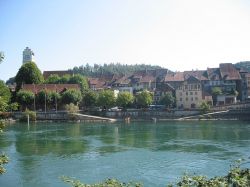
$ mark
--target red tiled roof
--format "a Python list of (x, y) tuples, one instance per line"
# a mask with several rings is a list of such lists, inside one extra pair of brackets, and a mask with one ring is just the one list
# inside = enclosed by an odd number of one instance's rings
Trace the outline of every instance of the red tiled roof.
[(90, 87), (94, 87), (93, 86), (97, 89), (106, 87), (106, 82), (102, 80), (99, 78), (88, 78), (88, 82)]
[(193, 71), (184, 71), (184, 78), (187, 79), (191, 76), (192, 76), (197, 79), (201, 81), (205, 80), (209, 80), (208, 79), (206, 76), (206, 71), (204, 70), (197, 70)]
[(165, 82), (175, 82), (184, 81), (184, 73), (182, 72), (177, 72), (173, 73), (170, 73), (165, 76)]
[(39, 91), (46, 89), (44, 90), (59, 92), (59, 93), (69, 89), (73, 89), (80, 90), (80, 86), (77, 84), (24, 84), (21, 89), (21, 90), (25, 90), (30, 91), (36, 94), (36, 93), (41, 92)]
[(121, 78), (116, 80), (114, 83), (119, 84), (129, 84), (131, 81), (128, 76), (125, 76), (121, 77)]
[(222, 79), (227, 80), (240, 80), (241, 78), (239, 73), (235, 67), (234, 68), (233, 64), (229, 63), (221, 63), (223, 64), (219, 64), (221, 65), (219, 66)]

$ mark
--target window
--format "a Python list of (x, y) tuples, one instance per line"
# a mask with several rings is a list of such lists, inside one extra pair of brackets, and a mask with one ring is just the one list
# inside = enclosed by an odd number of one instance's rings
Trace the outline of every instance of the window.
[(195, 95), (197, 95), (197, 92), (195, 92)]
[(182, 98), (180, 98), (180, 101), (182, 101)]
[(193, 95), (193, 92), (190, 92), (190, 95)]
[(189, 89), (188, 88), (188, 85), (185, 85), (185, 90)]
[(198, 97), (195, 97), (196, 102), (198, 99)]
[(188, 101), (188, 98), (186, 98), (186, 101)]
[(193, 97), (192, 96), (191, 101), (193, 101)]
[(188, 92), (186, 92), (186, 95), (188, 95)]

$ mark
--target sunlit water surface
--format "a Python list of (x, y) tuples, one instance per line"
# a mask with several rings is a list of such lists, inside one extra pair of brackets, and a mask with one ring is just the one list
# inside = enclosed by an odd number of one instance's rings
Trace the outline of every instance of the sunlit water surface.
[[(108, 178), (116, 178), (123, 182), (134, 181), (140, 181), (147, 187), (162, 187), (177, 180), (184, 172), (202, 174), (212, 177), (218, 175), (225, 175), (233, 161), (240, 158), (250, 158), (250, 123), (238, 121), (201, 121), (199, 122), (169, 122), (155, 123), (149, 122), (125, 124), (120, 123), (39, 123), (27, 125), (19, 123), (11, 125), (6, 128), (4, 133), (0, 135), (0, 150), (9, 156), (10, 162), (6, 165), (7, 173), (0, 176), (0, 186), (7, 187), (15, 187), (19, 186), (30, 187), (64, 187), (68, 185), (61, 181), (60, 176), (67, 176), (73, 177), (87, 183), (99, 182)], [(250, 168), (250, 163), (248, 162), (242, 166)]]

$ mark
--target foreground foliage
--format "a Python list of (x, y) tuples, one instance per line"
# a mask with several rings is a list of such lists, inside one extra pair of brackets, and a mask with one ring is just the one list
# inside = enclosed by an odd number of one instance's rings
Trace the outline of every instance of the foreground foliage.
[[(5, 167), (4, 169), (3, 165), (8, 163), (9, 159), (8, 158), (5, 154), (0, 154), (0, 175), (6, 172)], [(5, 125), (3, 121), (0, 121), (0, 133), (4, 132), (3, 131), (3, 127), (4, 129)]]
[(89, 185), (91, 184), (84, 184), (79, 181), (80, 180), (76, 180), (66, 177), (62, 177), (62, 180), (67, 183), (71, 185), (73, 187), (142, 187), (143, 185), (139, 183), (130, 182), (128, 183), (123, 183), (115, 179), (108, 179), (105, 181), (100, 183)]
[[(250, 186), (250, 172), (249, 168), (245, 169), (240, 168), (241, 159), (235, 162), (235, 163), (230, 170), (226, 176), (222, 177), (216, 177), (209, 179), (206, 178), (208, 177), (196, 175), (198, 176), (196, 176), (184, 175), (181, 180), (176, 185), (176, 186), (181, 187), (227, 187), (245, 187)], [(175, 185), (173, 185), (168, 185), (168, 187), (171, 187)]]
[[(194, 176), (188, 175), (184, 175), (181, 179), (180, 181), (175, 184), (171, 184), (167, 186), (170, 187), (175, 187), (173, 186), (182, 187), (245, 187), (250, 186), (250, 170), (249, 168), (245, 169), (240, 168), (240, 163), (243, 161), (239, 160), (235, 162), (235, 163), (231, 168), (227, 175), (222, 177), (216, 177), (209, 179), (207, 177), (199, 175)], [(78, 180), (75, 180), (71, 178), (66, 177), (62, 177), (63, 181), (69, 184), (73, 187), (140, 187), (144, 186), (140, 183), (128, 182), (130, 183), (123, 183), (115, 179), (108, 179), (105, 181), (100, 183), (94, 184), (86, 184), (82, 183)]]
[(8, 158), (5, 154), (1, 154), (0, 157), (0, 174), (2, 174), (6, 172), (6, 169), (2, 166), (5, 164), (7, 164), (9, 159)]

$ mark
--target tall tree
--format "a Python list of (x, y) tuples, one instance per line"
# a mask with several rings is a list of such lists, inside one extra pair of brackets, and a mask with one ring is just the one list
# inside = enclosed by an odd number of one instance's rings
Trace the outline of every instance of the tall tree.
[(173, 97), (171, 93), (166, 93), (165, 95), (161, 97), (160, 102), (162, 104), (166, 106), (167, 107), (172, 107), (173, 106), (175, 102), (175, 98)]
[(125, 108), (132, 104), (134, 100), (134, 99), (133, 95), (129, 92), (121, 92), (120, 94), (119, 92), (116, 102), (118, 106), (121, 106)]
[(148, 107), (151, 103), (152, 105), (153, 100), (153, 96), (152, 95), (149, 91), (145, 90), (137, 94), (136, 98), (136, 102), (139, 107)]
[(113, 106), (114, 106), (115, 102), (115, 96), (113, 91), (109, 90), (104, 90), (100, 92), (98, 96), (97, 103), (98, 105), (103, 107), (105, 108), (109, 108)]
[(97, 100), (97, 96), (96, 92), (95, 92), (91, 90), (85, 90), (83, 93), (83, 95), (82, 104), (87, 107), (94, 106), (96, 104)]
[(4, 102), (9, 103), (11, 98), (11, 93), (9, 89), (1, 79), (0, 82), (0, 98), (2, 98)]
[(49, 76), (45, 81), (46, 83), (51, 84), (56, 84), (60, 82), (60, 78), (57, 74), (53, 74)]
[(19, 90), (21, 88), (22, 84), (37, 84), (42, 83), (44, 79), (43, 78), (41, 71), (38, 69), (37, 65), (33, 62), (28, 62), (24, 64), (23, 64), (19, 70), (15, 78), (15, 79), (17, 86), (17, 90)]
[(34, 100), (34, 96), (35, 97), (33, 93), (33, 92), (22, 90), (20, 90), (17, 94), (17, 102), (24, 108), (26, 108), (33, 104)]
[(69, 103), (77, 104), (82, 100), (82, 96), (80, 91), (78, 90), (72, 89), (68, 89), (70, 90), (66, 90), (62, 95), (62, 96), (61, 100), (63, 104), (71, 104)]
[(68, 82), (68, 83), (73, 84), (79, 84), (81, 88), (81, 90), (82, 92), (87, 89), (88, 89), (88, 83), (87, 78), (79, 74), (77, 74), (75, 75), (70, 77), (70, 78)]

